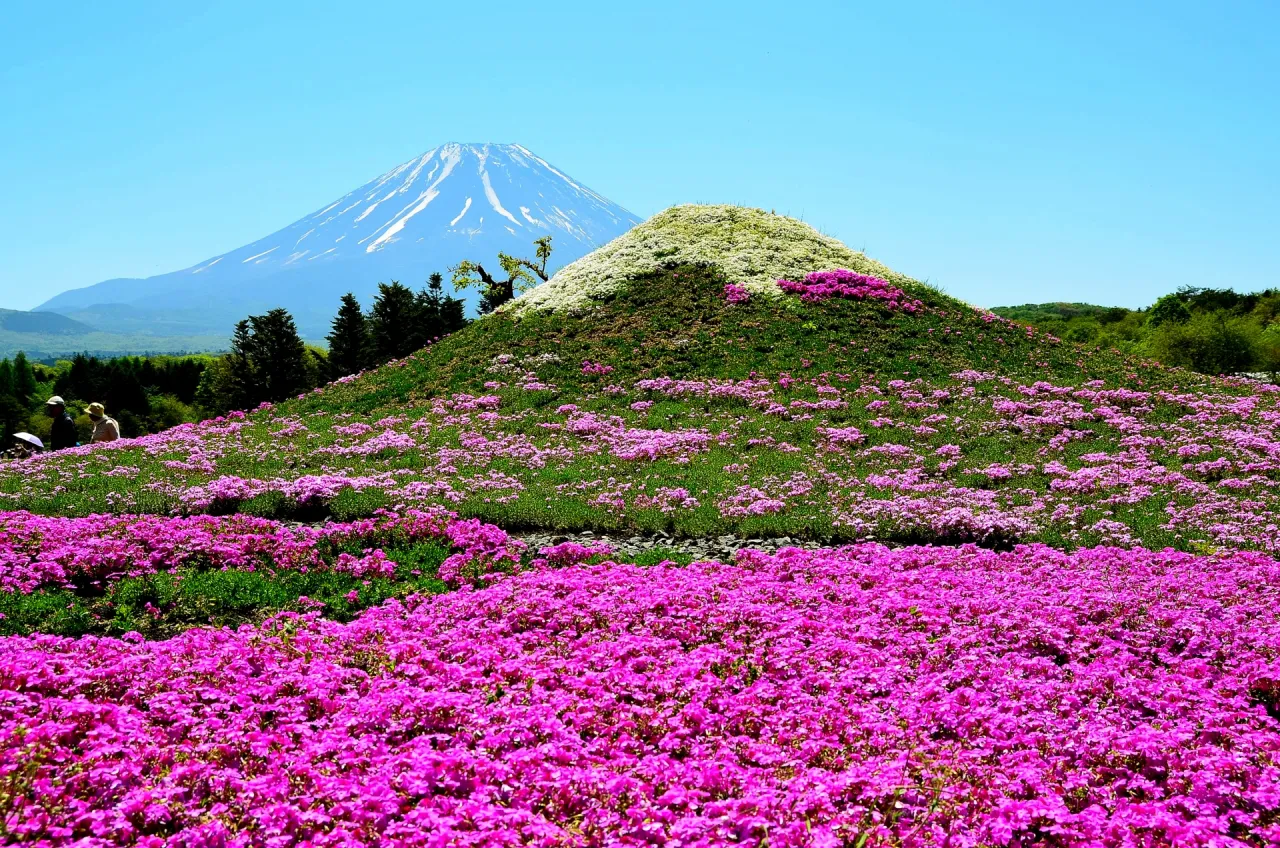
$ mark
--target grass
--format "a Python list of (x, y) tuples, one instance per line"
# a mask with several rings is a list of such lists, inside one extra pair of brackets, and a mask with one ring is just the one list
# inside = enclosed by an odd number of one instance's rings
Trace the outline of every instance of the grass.
[(77, 587), (39, 590), (30, 594), (0, 592), (0, 635), (25, 635), (39, 633), (76, 637), (89, 634), (120, 636), (134, 631), (147, 638), (166, 638), (195, 626), (229, 627), (258, 622), (277, 612), (322, 610), (326, 617), (346, 622), (364, 609), (413, 594), (438, 594), (447, 587), (435, 576), (448, 551), (437, 543), (420, 543), (386, 550), (387, 556), (399, 565), (396, 578), (361, 578), (329, 571), (304, 572), (272, 569), (268, 563), (257, 569), (202, 570), (195, 568), (112, 581), (104, 587)]

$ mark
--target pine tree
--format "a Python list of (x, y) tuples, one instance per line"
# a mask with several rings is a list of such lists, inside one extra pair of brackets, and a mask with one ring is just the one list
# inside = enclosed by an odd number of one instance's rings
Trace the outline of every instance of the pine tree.
[(329, 364), (333, 378), (358, 373), (368, 365), (370, 342), (368, 324), (359, 304), (351, 292), (342, 297), (340, 307), (332, 323), (332, 329), (327, 338), (329, 343)]
[(465, 305), (463, 300), (446, 295), (442, 301), (440, 309), (440, 336), (458, 331), (467, 325), (468, 320), (465, 316)]
[(13, 381), (14, 385), (13, 396), (20, 406), (26, 408), (30, 406), (36, 387), (36, 382), (33, 369), (27, 359), (24, 352), (19, 351), (13, 361)]
[(230, 408), (251, 409), (263, 402), (278, 402), (309, 388), (307, 377), (306, 348), (298, 334), (294, 320), (286, 310), (279, 308), (260, 316), (252, 316), (237, 323), (233, 335), (231, 351), (225, 358), (230, 372)]
[(7, 358), (0, 361), (0, 398), (5, 396), (12, 397), (14, 394), (14, 374), (11, 362)]
[(222, 405), (228, 410), (251, 408), (257, 404), (262, 392), (256, 373), (253, 356), (254, 342), (250, 320), (246, 318), (238, 322), (234, 327), (230, 352), (224, 358), (226, 365), (226, 397)]
[(416, 314), (418, 310), (417, 301), (412, 291), (397, 281), (393, 281), (390, 285), (380, 283), (368, 321), (373, 354), (378, 364), (402, 358), (417, 349), (414, 345)]
[(251, 316), (250, 321), (253, 332), (255, 365), (263, 395), (262, 400), (278, 402), (309, 388), (307, 379), (306, 348), (298, 333), (294, 320), (289, 312), (282, 308), (276, 308), (261, 316)]
[(461, 330), (467, 323), (465, 316), (465, 305), (463, 300), (450, 296), (445, 295), (443, 289), (443, 278), (441, 274), (435, 272), (429, 279), (429, 292), (432, 299), (434, 311), (434, 339)]
[(26, 416), (26, 409), (18, 404), (13, 395), (14, 387), (14, 375), (12, 365), (8, 359), (0, 360), (0, 436), (4, 441), (0, 448), (7, 449), (12, 434), (20, 429), (23, 420)]

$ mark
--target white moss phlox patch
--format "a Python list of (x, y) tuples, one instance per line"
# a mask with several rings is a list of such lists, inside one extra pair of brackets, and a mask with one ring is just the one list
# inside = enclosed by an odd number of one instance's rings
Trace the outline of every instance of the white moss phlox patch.
[(841, 267), (883, 278), (911, 291), (920, 285), (800, 221), (757, 209), (725, 205), (687, 205), (675, 206), (656, 215), (601, 248), (561, 269), (550, 281), (529, 291), (511, 304), (509, 308), (563, 311), (578, 311), (614, 293), (629, 279), (676, 264), (707, 264), (716, 266), (730, 282), (762, 295), (779, 295), (776, 281), (781, 278), (800, 279), (809, 272)]

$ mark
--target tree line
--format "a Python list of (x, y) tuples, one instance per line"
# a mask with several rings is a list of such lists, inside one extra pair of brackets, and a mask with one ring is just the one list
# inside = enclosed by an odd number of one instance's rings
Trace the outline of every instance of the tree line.
[(1280, 375), (1280, 289), (1268, 289), (1253, 293), (1238, 293), (1231, 289), (1185, 287), (1163, 296), (1147, 309), (1132, 309), (1077, 303), (1031, 304), (992, 310), (1001, 316), (1031, 324), (1065, 340), (1102, 346), (1151, 357), (1167, 365), (1183, 367), (1209, 375), (1251, 373), (1264, 373), (1274, 380)]
[(122, 431), (134, 435), (157, 431), (196, 419), (198, 411), (194, 405), (196, 391), (205, 369), (214, 357), (206, 355), (98, 358), (84, 354), (51, 362), (31, 362), (21, 351), (12, 359), (0, 360), (0, 427), (6, 440), (15, 432), (27, 431), (45, 440), (49, 434), (50, 420), (45, 413), (45, 402), (53, 395), (64, 397), (83, 441), (87, 441), (92, 426), (83, 410), (92, 401), (102, 402), (119, 423)]
[[(277, 402), (309, 390), (326, 382), (400, 359), (467, 325), (463, 301), (445, 293), (443, 274), (431, 273), (425, 288), (415, 292), (397, 281), (380, 283), (370, 309), (366, 312), (351, 292), (343, 296), (327, 337), (328, 352), (306, 345), (299, 336), (292, 316), (283, 308), (247, 318), (236, 324), (230, 352), (214, 361), (206, 370), (196, 395), (197, 407), (207, 415), (220, 415), (234, 409), (247, 410), (266, 402)], [(487, 314), (548, 277), (547, 266), (552, 251), (551, 236), (534, 240), (534, 260), (499, 252), (498, 259), (506, 278), (493, 276), (479, 263), (465, 260), (450, 269), (454, 290), (476, 287), (481, 291), (479, 311)]]
[[(281, 307), (236, 323), (228, 353), (217, 355), (99, 358), (83, 354), (51, 364), (31, 363), (21, 351), (11, 360), (0, 360), (0, 422), (6, 442), (15, 432), (26, 431), (45, 439), (51, 426), (43, 405), (51, 395), (63, 396), (85, 443), (92, 426), (83, 411), (91, 401), (103, 403), (109, 415), (118, 421), (122, 436), (133, 437), (237, 410), (250, 410), (266, 402), (279, 402), (334, 380), (402, 358), (467, 325), (463, 300), (445, 293), (443, 274), (431, 273), (425, 287), (416, 292), (399, 282), (381, 283), (367, 312), (351, 292), (342, 297), (327, 337), (328, 351), (304, 343), (291, 314)], [(498, 253), (504, 277), (491, 275), (480, 263), (464, 261), (450, 269), (455, 290), (477, 287), (481, 290), (480, 313), (490, 312), (546, 278), (551, 250), (550, 236), (534, 241), (534, 260)]]
[(425, 288), (415, 292), (400, 282), (380, 283), (370, 309), (366, 312), (351, 292), (343, 296), (327, 337), (328, 351), (306, 345), (298, 333), (292, 315), (282, 308), (238, 321), (233, 333), (230, 352), (218, 358), (207, 370), (195, 397), (198, 405), (208, 415), (220, 415), (232, 410), (250, 410), (265, 402), (274, 403), (313, 389), (331, 380), (356, 373), (404, 357), (467, 324), (462, 300), (444, 294), (442, 274), (434, 273)]

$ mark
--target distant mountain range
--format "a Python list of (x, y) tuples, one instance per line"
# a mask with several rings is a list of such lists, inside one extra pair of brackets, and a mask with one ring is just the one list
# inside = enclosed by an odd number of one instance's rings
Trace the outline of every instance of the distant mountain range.
[(110, 324), (87, 323), (53, 312), (29, 312), (0, 309), (0, 358), (11, 357), (19, 351), (25, 352), (31, 360), (39, 360), (63, 357), (82, 351), (102, 356), (115, 356), (128, 354), (192, 352), (223, 349), (227, 343), (225, 337), (216, 335), (158, 334), (151, 332), (102, 331), (97, 327)]
[[(227, 339), (236, 320), (280, 306), (291, 310), (304, 337), (323, 338), (342, 294), (352, 290), (367, 308), (378, 283), (396, 279), (416, 289), (434, 271), (444, 272), (465, 257), (494, 266), (499, 251), (529, 256), (534, 238), (553, 236), (552, 270), (573, 261), (627, 231), (639, 221), (633, 214), (576, 181), (520, 145), (448, 143), (431, 150), (395, 168), (274, 234), (186, 269), (145, 279), (114, 279), (60, 294), (36, 308), (38, 313), (55, 313), (83, 324), (117, 333), (173, 337), (210, 336)], [(478, 295), (472, 291), (467, 300), (474, 305)]]

